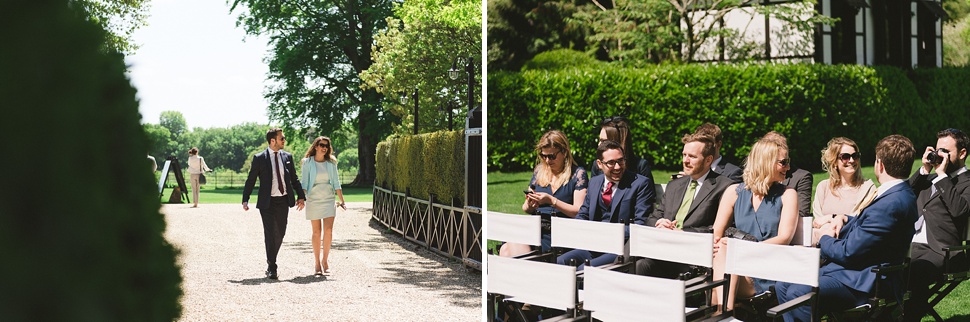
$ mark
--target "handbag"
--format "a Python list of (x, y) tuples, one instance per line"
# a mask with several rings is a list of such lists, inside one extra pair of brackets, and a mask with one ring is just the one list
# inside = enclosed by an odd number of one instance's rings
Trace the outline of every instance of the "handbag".
[(201, 173), (199, 179), (199, 184), (202, 185), (206, 184), (206, 178), (204, 174), (205, 173)]

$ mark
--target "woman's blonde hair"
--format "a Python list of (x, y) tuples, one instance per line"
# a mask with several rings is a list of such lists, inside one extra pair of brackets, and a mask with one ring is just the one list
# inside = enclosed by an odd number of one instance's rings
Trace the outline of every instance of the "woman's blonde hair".
[[(829, 175), (829, 183), (830, 191), (833, 195), (838, 196), (837, 192), (837, 188), (843, 184), (838, 164), (840, 154), (843, 146), (847, 145), (853, 147), (857, 153), (861, 153), (858, 146), (853, 140), (843, 137), (835, 137), (829, 141), (826, 147), (822, 151), (821, 158), (823, 169), (827, 171)], [(860, 159), (855, 164), (856, 171), (846, 184), (851, 187), (856, 187), (861, 185), (864, 181), (860, 168)]]
[[(534, 171), (537, 186), (551, 186), (553, 193), (569, 181), (572, 170), (572, 168), (576, 163), (572, 156), (569, 142), (565, 135), (560, 131), (556, 130), (550, 130), (541, 136), (535, 147), (537, 161)], [(554, 173), (539, 155), (544, 148), (555, 148), (565, 157), (563, 171), (559, 173)]]
[(752, 146), (751, 150), (744, 163), (743, 180), (748, 189), (752, 191), (754, 194), (763, 196), (767, 194), (769, 190), (774, 183), (772, 180), (772, 173), (776, 171), (774, 168), (778, 155), (782, 150), (787, 151), (788, 149), (787, 144), (780, 140), (766, 137), (759, 140)]
[(332, 141), (329, 137), (324, 136), (316, 137), (309, 147), (307, 152), (305, 153), (304, 158), (308, 158), (314, 156), (316, 153), (315, 147), (322, 141), (326, 141), (326, 143), (330, 145), (325, 155), (325, 160), (334, 163), (338, 163), (334, 155), (334, 151)]

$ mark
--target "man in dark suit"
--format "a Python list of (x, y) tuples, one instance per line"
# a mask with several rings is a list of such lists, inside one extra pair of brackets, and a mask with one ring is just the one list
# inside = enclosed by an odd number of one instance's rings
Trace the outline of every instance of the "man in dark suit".
[(734, 183), (738, 183), (742, 181), (743, 170), (739, 167), (729, 162), (721, 155), (720, 151), (723, 141), (723, 136), (721, 130), (717, 125), (710, 123), (705, 123), (695, 128), (694, 134), (705, 135), (713, 138), (715, 146), (712, 165), (711, 166), (712, 170), (720, 175), (728, 178)]
[[(811, 205), (812, 191), (814, 186), (812, 174), (808, 171), (797, 167), (792, 163), (789, 170), (786, 174), (786, 177), (782, 184), (795, 190), (798, 196), (799, 217), (812, 217)], [(775, 131), (771, 131), (764, 136), (764, 138), (774, 139), (778, 140), (787, 146), (787, 140), (785, 136), (780, 133)]]
[[(658, 206), (646, 220), (646, 225), (666, 229), (709, 231), (714, 223), (720, 199), (727, 187), (734, 183), (731, 179), (714, 172), (711, 168), (714, 158), (715, 145), (712, 137), (699, 134), (688, 134), (681, 139), (684, 144), (682, 153), (684, 177), (677, 178), (668, 183), (665, 193)], [(643, 258), (636, 261), (636, 272), (640, 275), (669, 278), (676, 278), (679, 274), (689, 270), (691, 266), (647, 258)]]
[[(600, 143), (597, 149), (597, 166), (602, 170), (602, 174), (594, 176), (590, 179), (586, 197), (575, 219), (617, 223), (622, 223), (629, 219), (633, 219), (633, 224), (644, 225), (647, 215), (652, 212), (655, 200), (654, 183), (647, 177), (627, 171), (623, 149), (618, 142), (608, 140)], [(582, 265), (588, 258), (594, 267), (614, 262), (618, 254), (607, 254), (574, 249), (556, 258), (559, 264), (567, 264), (572, 258)]]
[[(949, 129), (938, 132), (936, 147), (926, 147), (922, 159), (922, 167), (909, 179), (909, 183), (918, 195), (917, 202), (920, 218), (915, 225), (917, 232), (913, 239), (910, 281), (911, 298), (906, 302), (905, 321), (919, 321), (930, 309), (927, 302), (930, 295), (929, 286), (940, 277), (944, 269), (942, 247), (961, 245), (965, 237), (968, 217), (970, 213), (970, 173), (966, 170), (967, 147), (970, 141), (964, 132), (954, 129)], [(966, 255), (961, 252), (952, 254), (950, 267), (951, 271), (965, 270), (968, 266)], [(942, 158), (932, 161), (928, 156), (936, 150)]]
[(267, 131), (266, 138), (269, 145), (268, 149), (255, 155), (252, 160), (249, 175), (244, 187), (242, 203), (244, 211), (249, 211), (248, 202), (254, 187), (257, 177), (260, 183), (256, 207), (260, 210), (264, 232), (264, 238), (268, 267), (265, 273), (267, 278), (278, 279), (276, 259), (285, 234), (287, 223), (288, 208), (296, 206), (298, 210), (302, 210), (304, 206), (305, 195), (294, 166), (292, 154), (281, 150), (285, 147), (285, 137), (281, 128), (274, 128)]
[[(889, 135), (877, 144), (874, 170), (880, 185), (875, 199), (855, 218), (839, 214), (835, 221), (845, 224), (838, 230), (838, 225), (826, 224), (815, 233), (813, 240), (820, 249), (824, 264), (820, 269), (817, 314), (842, 311), (865, 303), (878, 278), (871, 270), (875, 266), (886, 263), (897, 264), (905, 260), (914, 231), (913, 223), (917, 220), (916, 196), (904, 179), (909, 176), (915, 151), (910, 140), (900, 135)], [(810, 286), (780, 282), (776, 284), (779, 303), (787, 302), (811, 291)], [(806, 305), (784, 315), (785, 321), (809, 321), (812, 309)], [(889, 282), (898, 287), (903, 279), (902, 274), (890, 275)], [(902, 297), (902, 289), (896, 292), (897, 299)], [(892, 285), (887, 289), (897, 289)]]

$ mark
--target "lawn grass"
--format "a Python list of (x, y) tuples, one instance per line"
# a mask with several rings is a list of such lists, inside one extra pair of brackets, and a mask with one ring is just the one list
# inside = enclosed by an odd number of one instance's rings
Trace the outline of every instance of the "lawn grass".
[[(200, 204), (241, 204), (242, 200), (243, 189), (239, 188), (213, 189), (208, 189), (203, 185), (200, 190)], [(372, 202), (373, 187), (343, 187), (342, 191), (346, 202)], [(171, 188), (166, 188), (161, 199), (163, 203), (167, 202), (172, 190)], [(257, 187), (253, 192), (251, 196), (250, 203), (254, 205), (258, 198)], [(191, 188), (189, 188), (189, 198), (192, 196)]]
[[(518, 172), (512, 173), (492, 172), (487, 174), (487, 210), (513, 214), (522, 214), (521, 206), (523, 201), (522, 190), (526, 188), (533, 172)], [(963, 283), (938, 304), (935, 308), (945, 320), (970, 322), (970, 287), (970, 283)], [(671, 174), (678, 171), (654, 170), (652, 173), (657, 183), (663, 184), (669, 182)], [(813, 172), (813, 197), (815, 187), (820, 181), (828, 178), (828, 172)], [(872, 179), (878, 185), (872, 165), (862, 167), (863, 176), (868, 179)], [(497, 254), (495, 247), (500, 243), (492, 240), (487, 240), (487, 249), (492, 250)], [(921, 165), (920, 160), (913, 163), (914, 173)], [(926, 316), (921, 321), (934, 321), (932, 317)]]

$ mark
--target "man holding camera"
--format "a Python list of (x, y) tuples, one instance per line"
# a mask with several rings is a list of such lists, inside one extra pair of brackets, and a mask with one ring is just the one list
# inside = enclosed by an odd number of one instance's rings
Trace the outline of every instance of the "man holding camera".
[[(970, 211), (970, 175), (966, 168), (967, 149), (970, 140), (964, 132), (952, 128), (938, 132), (936, 147), (927, 147), (923, 155), (921, 169), (909, 179), (909, 183), (918, 195), (917, 202), (919, 217), (915, 225), (916, 231), (912, 244), (910, 282), (911, 298), (906, 303), (904, 321), (919, 321), (930, 308), (927, 302), (930, 295), (929, 286), (940, 278), (944, 268), (942, 247), (961, 245), (966, 233), (967, 222)], [(964, 270), (967, 266), (967, 257), (961, 252), (951, 259), (949, 269), (954, 270)]]

